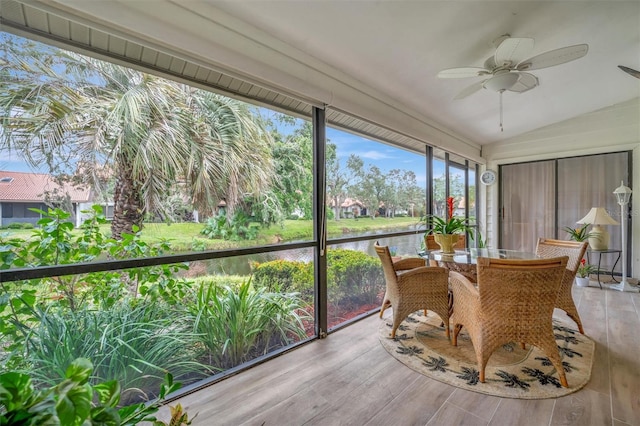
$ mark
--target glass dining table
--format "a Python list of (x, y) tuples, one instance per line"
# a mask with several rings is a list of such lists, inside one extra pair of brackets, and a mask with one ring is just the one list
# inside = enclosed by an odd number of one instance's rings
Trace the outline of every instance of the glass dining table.
[[(464, 250), (458, 250), (451, 254), (442, 252), (438, 250), (421, 252), (419, 255), (427, 260), (430, 265), (443, 267), (451, 271), (455, 271), (460, 273), (474, 283), (477, 283), (477, 259), (480, 257), (488, 258), (511, 259), (535, 259), (539, 257), (535, 253), (504, 249), (471, 248)], [(449, 290), (449, 314), (453, 314), (453, 293)]]
[(539, 257), (535, 253), (504, 249), (471, 248), (464, 250), (458, 250), (451, 254), (438, 251), (429, 251), (420, 253), (421, 257), (427, 259), (431, 265), (444, 267), (452, 271), (458, 272), (465, 276), (472, 282), (477, 282), (477, 277), (476, 262), (479, 257), (507, 259), (535, 259)]

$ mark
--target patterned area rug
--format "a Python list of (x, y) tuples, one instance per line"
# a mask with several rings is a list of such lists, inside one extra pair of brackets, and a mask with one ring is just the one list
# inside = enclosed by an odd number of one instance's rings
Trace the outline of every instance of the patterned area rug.
[(379, 329), (380, 342), (389, 353), (401, 362), (421, 374), (453, 386), (476, 392), (507, 398), (532, 399), (557, 398), (574, 392), (585, 386), (590, 379), (595, 345), (593, 341), (580, 333), (572, 326), (554, 320), (554, 332), (565, 370), (569, 388), (562, 387), (555, 369), (541, 350), (530, 345), (523, 351), (519, 344), (510, 343), (495, 351), (489, 360), (485, 373), (485, 383), (479, 382), (479, 374), (471, 341), (463, 329), (458, 338), (458, 347), (452, 346), (446, 336), (439, 317), (430, 312), (426, 318), (419, 310), (408, 317), (400, 326), (394, 339), (389, 338), (392, 322), (390, 315), (386, 315), (381, 321)]

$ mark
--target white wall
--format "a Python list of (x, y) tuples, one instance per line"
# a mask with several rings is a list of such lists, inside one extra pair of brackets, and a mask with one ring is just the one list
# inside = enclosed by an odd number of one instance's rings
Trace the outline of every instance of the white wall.
[[(635, 190), (631, 231), (632, 251), (626, 255), (632, 260), (632, 273), (634, 277), (640, 277), (640, 99), (636, 98), (623, 103), (563, 122), (502, 142), (484, 146), (483, 155), (487, 161), (485, 168), (497, 170), (500, 164), (505, 164), (584, 155), (632, 150), (633, 176), (631, 184), (624, 182)], [(498, 229), (498, 184), (483, 188), (486, 202), (486, 210), (481, 215), (484, 223), (489, 225), (485, 232), (490, 243), (497, 241)]]

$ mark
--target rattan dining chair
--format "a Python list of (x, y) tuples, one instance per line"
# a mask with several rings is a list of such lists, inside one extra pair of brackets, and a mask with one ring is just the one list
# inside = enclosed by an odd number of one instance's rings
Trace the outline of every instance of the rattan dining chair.
[(580, 333), (584, 334), (583, 326), (572, 296), (572, 287), (577, 270), (584, 255), (587, 249), (588, 242), (582, 242), (540, 238), (537, 241), (536, 254), (542, 258), (547, 258), (561, 256), (568, 256), (567, 271), (564, 276), (557, 298), (556, 307), (566, 312), (569, 317), (577, 324)]
[(450, 279), (453, 295), (453, 313), (451, 318), (453, 329), (452, 344), (457, 347), (457, 338), (461, 328), (465, 326), (475, 350), (480, 382), (485, 382), (485, 368), (490, 357), (494, 351), (506, 343), (513, 342), (529, 343), (541, 349), (546, 355), (557, 370), (562, 386), (568, 387), (566, 377), (553, 331), (552, 318), (557, 296), (566, 268), (568, 256), (547, 259), (518, 260), (483, 258), (477, 258), (478, 281), (477, 287), (462, 275), (456, 272), (450, 272)]
[(380, 312), (380, 318), (387, 307), (393, 306), (393, 321), (391, 338), (395, 338), (396, 331), (402, 321), (410, 314), (420, 309), (424, 310), (425, 316), (428, 309), (436, 313), (444, 323), (446, 334), (449, 338), (448, 272), (445, 268), (425, 266), (425, 260), (420, 258), (408, 258), (393, 262), (387, 246), (380, 246), (376, 241), (375, 249), (381, 261), (386, 281), (386, 289)]

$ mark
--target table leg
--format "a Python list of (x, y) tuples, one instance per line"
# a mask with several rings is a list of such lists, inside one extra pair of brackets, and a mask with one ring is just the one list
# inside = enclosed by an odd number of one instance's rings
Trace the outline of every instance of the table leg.
[[(600, 279), (601, 261), (602, 253), (598, 253), (599, 258), (598, 265), (596, 273), (597, 275), (597, 279), (600, 289), (602, 289), (602, 285)], [(589, 261), (590, 263), (590, 258)]]
[(618, 256), (614, 264), (611, 269), (611, 276), (613, 281), (617, 283), (621, 282), (619, 281), (617, 281), (614, 276), (614, 270), (616, 266), (619, 261), (621, 256), (621, 252), (618, 252)]

